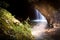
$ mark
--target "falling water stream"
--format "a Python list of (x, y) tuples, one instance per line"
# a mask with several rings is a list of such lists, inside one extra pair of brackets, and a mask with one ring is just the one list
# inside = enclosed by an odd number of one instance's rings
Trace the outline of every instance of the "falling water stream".
[(35, 11), (36, 19), (35, 19), (31, 21), (37, 23), (33, 26), (32, 31), (32, 35), (36, 38), (34, 39), (39, 40), (43, 38), (45, 28), (47, 27), (47, 21), (45, 17), (36, 9)]

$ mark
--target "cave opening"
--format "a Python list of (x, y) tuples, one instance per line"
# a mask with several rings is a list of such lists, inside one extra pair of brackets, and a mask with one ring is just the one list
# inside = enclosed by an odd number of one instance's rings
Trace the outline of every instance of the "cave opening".
[(35, 9), (35, 11), (34, 15), (35, 15), (33, 19), (30, 20), (33, 22), (46, 22), (47, 24), (47, 20), (45, 16), (37, 9)]
[[(34, 17), (33, 20), (30, 21), (34, 23), (34, 26), (32, 26), (32, 35), (36, 38), (34, 39), (39, 40), (44, 37), (42, 36), (46, 33), (43, 32), (46, 30), (48, 22), (47, 21), (46, 17), (37, 9), (35, 9), (35, 14), (34, 12), (35, 17), (34, 15), (35, 19)], [(36, 23), (36, 24), (35, 25), (35, 23)]]

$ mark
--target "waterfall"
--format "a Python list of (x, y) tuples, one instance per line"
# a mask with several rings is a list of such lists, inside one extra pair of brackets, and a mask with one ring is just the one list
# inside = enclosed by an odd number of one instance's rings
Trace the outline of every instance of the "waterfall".
[(44, 34), (45, 29), (47, 26), (47, 21), (45, 17), (36, 9), (35, 10), (36, 19), (32, 20), (32, 22), (36, 22), (37, 24), (34, 25), (32, 29), (32, 34), (35, 38), (37, 40), (41, 40), (39, 39), (44, 37), (42, 37)]
[(36, 9), (35, 10), (35, 17), (37, 17), (33, 20), (31, 21), (36, 22), (47, 22), (46, 18)]
[(35, 11), (36, 19), (39, 20), (41, 19), (40, 13), (36, 8)]

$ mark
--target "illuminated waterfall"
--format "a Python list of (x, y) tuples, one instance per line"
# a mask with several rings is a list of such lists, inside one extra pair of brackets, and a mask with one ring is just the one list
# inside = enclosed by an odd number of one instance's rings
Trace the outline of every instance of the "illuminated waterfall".
[(36, 19), (32, 20), (34, 22), (47, 22), (46, 18), (36, 9), (35, 10)]
[(45, 17), (36, 9), (35, 11), (36, 19), (32, 20), (32, 22), (36, 22), (37, 24), (33, 26), (32, 31), (32, 35), (37, 39), (35, 40), (40, 40), (40, 37), (41, 39), (44, 34), (45, 29), (47, 26), (47, 21)]

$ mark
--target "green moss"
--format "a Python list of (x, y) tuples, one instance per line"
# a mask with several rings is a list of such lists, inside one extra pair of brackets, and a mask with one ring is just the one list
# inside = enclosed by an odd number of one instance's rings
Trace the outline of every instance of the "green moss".
[[(3, 32), (4, 34), (9, 36), (9, 39), (7, 36), (7, 39), (16, 40), (34, 40), (30, 30), (30, 24), (29, 26), (28, 22), (24, 21), (26, 22), (22, 23), (13, 16), (12, 15), (11, 13), (6, 10), (2, 8), (0, 8), (0, 28)], [(1, 33), (0, 32), (0, 34), (1, 34)]]

